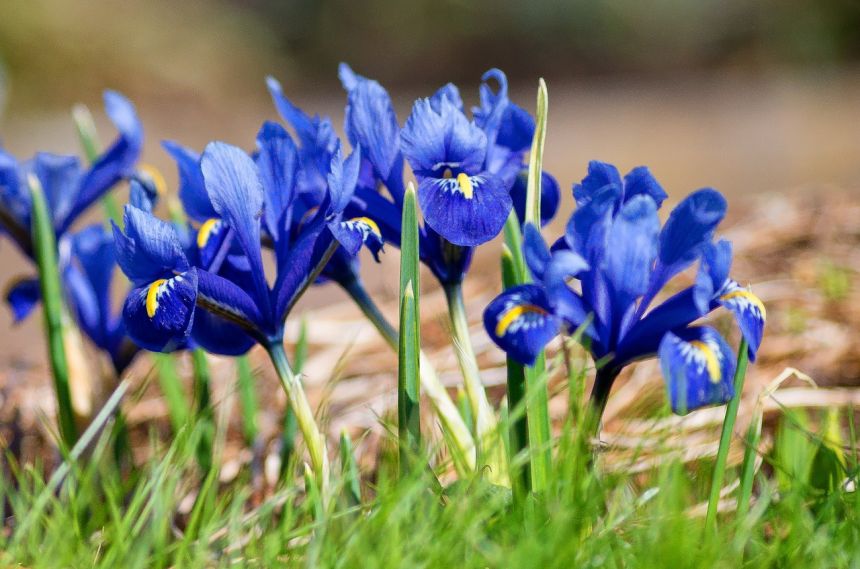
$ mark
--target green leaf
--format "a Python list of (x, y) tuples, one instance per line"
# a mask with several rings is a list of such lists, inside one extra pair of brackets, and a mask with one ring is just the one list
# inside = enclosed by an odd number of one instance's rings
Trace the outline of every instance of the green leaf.
[(839, 409), (832, 408), (826, 410), (821, 432), (821, 436), (812, 463), (810, 482), (812, 486), (828, 494), (840, 488), (847, 475), (846, 465), (843, 447), (845, 443), (841, 433), (839, 421)]
[(398, 408), (401, 476), (411, 467), (411, 462), (420, 452), (420, 306), (418, 221), (415, 192), (414, 187), (410, 184), (404, 196), (402, 224), (400, 284), (400, 328), (398, 346)]
[(548, 105), (548, 94), (545, 82), (541, 77), (539, 84), (537, 99), (536, 121), (535, 130), (530, 152), (526, 207), (525, 212), (525, 221), (540, 228), (541, 181), (542, 166), (546, 132)]
[(68, 448), (72, 447), (77, 439), (77, 431), (74, 418), (69, 381), (69, 371), (65, 348), (63, 326), (64, 305), (58, 265), (56, 255), (56, 241), (51, 217), (40, 182), (36, 176), (31, 174), (28, 179), (32, 202), (32, 239), (39, 273), (41, 293), (44, 310), (44, 322), (57, 403), (59, 427), (62, 440)]

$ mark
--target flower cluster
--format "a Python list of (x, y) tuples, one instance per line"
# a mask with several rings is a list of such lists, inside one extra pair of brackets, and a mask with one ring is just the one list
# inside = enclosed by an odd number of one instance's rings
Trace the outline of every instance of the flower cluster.
[[(526, 226), (523, 253), (535, 282), (507, 290), (489, 304), (484, 315), (485, 328), (494, 341), (516, 360), (530, 365), (552, 337), (579, 329), (595, 361), (601, 363), (596, 390), (607, 393), (619, 371), (631, 362), (658, 354), (674, 412), (684, 413), (703, 406), (726, 403), (733, 395), (734, 355), (726, 342), (714, 328), (692, 324), (714, 309), (724, 307), (733, 314), (748, 345), (750, 360), (754, 360), (764, 332), (765, 308), (757, 297), (729, 277), (732, 254), (730, 242), (714, 239), (714, 232), (726, 213), (726, 200), (714, 189), (700, 189), (679, 202), (662, 227), (657, 213), (667, 195), (646, 167), (635, 168), (622, 179), (614, 165), (592, 161), (587, 176), (572, 190), (578, 208), (569, 219), (564, 236), (549, 249), (537, 229)], [(649, 307), (671, 279), (698, 261), (695, 284), (669, 297), (649, 311)]]

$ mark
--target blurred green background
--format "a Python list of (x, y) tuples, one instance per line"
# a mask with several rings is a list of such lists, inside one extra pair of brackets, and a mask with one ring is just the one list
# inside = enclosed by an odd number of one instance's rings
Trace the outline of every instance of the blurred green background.
[[(176, 173), (158, 143), (167, 137), (198, 148), (215, 138), (250, 147), (261, 120), (275, 116), (265, 88), (264, 76), (275, 75), (292, 98), (312, 113), (330, 114), (339, 127), (343, 113), (343, 94), (336, 75), (338, 61), (346, 61), (361, 73), (378, 79), (391, 90), (402, 121), (414, 100), (450, 80), (460, 84), (468, 103), (473, 103), (482, 71), (497, 66), (509, 75), (513, 99), (532, 110), (538, 77), (546, 77), (551, 100), (545, 164), (565, 188), (583, 176), (589, 158), (615, 162), (624, 170), (647, 163), (674, 197), (708, 184), (734, 196), (733, 208), (743, 207), (743, 198), (770, 192), (855, 190), (860, 173), (860, 5), (856, 0), (654, 0), (524, 2), (519, 0), (322, 1), (304, 0), (89, 0), (6, 0), (0, 3), (0, 142), (21, 158), (38, 150), (78, 152), (69, 110), (76, 101), (91, 106), (106, 141), (112, 134), (101, 112), (100, 93), (106, 88), (117, 89), (134, 100), (147, 128), (145, 161), (157, 165), (173, 184)], [(1, 355), (42, 354), (31, 344), (40, 322), (34, 317), (3, 343)], [(3, 282), (28, 268), (5, 242), (0, 248)], [(0, 330), (9, 330), (9, 311), (0, 310)]]

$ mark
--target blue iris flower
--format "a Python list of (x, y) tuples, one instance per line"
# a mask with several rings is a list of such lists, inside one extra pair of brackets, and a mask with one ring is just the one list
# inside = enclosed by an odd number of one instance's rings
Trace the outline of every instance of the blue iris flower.
[(104, 96), (106, 113), (120, 133), (109, 148), (87, 169), (83, 167), (77, 157), (38, 152), (32, 159), (22, 163), (0, 148), (0, 224), (25, 255), (32, 256), (32, 246), (30, 232), (30, 217), (31, 205), (27, 179), (31, 173), (38, 178), (43, 188), (58, 239), (69, 230), (79, 216), (118, 182), (136, 175), (135, 167), (143, 145), (143, 129), (132, 104), (120, 94), (108, 90)]
[[(203, 220), (192, 243), (184, 243), (177, 227), (133, 206), (125, 206), (125, 233), (114, 227), (118, 263), (135, 286), (126, 300), (123, 315), (130, 336), (141, 346), (152, 351), (170, 351), (186, 346), (189, 340), (211, 352), (232, 355), (245, 352), (255, 341), (269, 348), (282, 343), (285, 318), (306, 288), (310, 285), (339, 245), (355, 254), (367, 237), (367, 227), (342, 220), (343, 204), (347, 203), (357, 182), (360, 160), (359, 150), (344, 159), (340, 147), (335, 148), (326, 178), (325, 195), (319, 206), (308, 212), (298, 231), (288, 220), (297, 202), (296, 181), (296, 148), (287, 132), (273, 123), (266, 123), (260, 131), (255, 158), (233, 146), (218, 142), (209, 144), (198, 161), (195, 155), (172, 144), (167, 147), (179, 162), (186, 210), (198, 221)], [(270, 287), (263, 268), (261, 241), (270, 240), (276, 261), (276, 274)]]
[[(506, 78), (501, 71), (491, 70), (484, 75), (480, 91), (480, 105), (472, 111), (472, 121), (466, 116), (459, 90), (452, 84), (445, 85), (430, 98), (417, 101), (402, 130), (389, 95), (379, 83), (356, 74), (345, 64), (340, 65), (340, 78), (348, 94), (345, 130), (351, 143), (365, 149), (360, 183), (347, 210), (348, 215), (371, 217), (376, 221), (386, 242), (399, 246), (401, 209), (404, 191), (404, 159), (409, 162), (418, 180), (418, 196), (425, 222), (420, 229), (420, 258), (443, 284), (459, 285), (469, 267), (474, 247), (495, 237), (501, 230), (512, 208), (523, 210), (525, 200), (524, 159), (534, 133), (534, 119), (508, 99)], [(547, 174), (544, 178), (542, 216), (546, 222), (554, 215), (559, 200), (557, 183)], [(490, 81), (498, 83), (498, 90), (491, 89)]]
[[(125, 369), (138, 349), (125, 336), (121, 320), (110, 309), (110, 285), (115, 265), (113, 254), (112, 236), (101, 227), (87, 227), (75, 233), (69, 232), (73, 225), (88, 208), (121, 180), (130, 180), (132, 199), (139, 201), (153, 199), (155, 182), (149, 174), (136, 168), (143, 144), (143, 129), (132, 104), (120, 94), (109, 91), (104, 96), (106, 113), (118, 130), (118, 136), (107, 150), (86, 170), (76, 157), (39, 152), (29, 161), (19, 162), (9, 154), (0, 149), (0, 226), (28, 258), (35, 262), (31, 234), (31, 200), (27, 179), (32, 174), (39, 180), (45, 194), (59, 250), (58, 261), (68, 303), (80, 327), (95, 345), (108, 353), (118, 374)], [(16, 321), (25, 319), (40, 300), (40, 288), (37, 277), (19, 277), (7, 289), (6, 297)]]
[[(535, 226), (526, 226), (523, 251), (535, 283), (510, 288), (490, 303), (484, 314), (485, 327), (494, 341), (512, 357), (531, 366), (544, 346), (560, 332), (568, 333), (581, 327), (584, 341), (595, 361), (602, 361), (594, 390), (602, 406), (616, 376), (630, 362), (655, 355), (659, 356), (673, 411), (682, 414), (706, 405), (723, 404), (733, 397), (734, 355), (725, 340), (711, 327), (692, 324), (713, 310), (723, 306), (735, 317), (753, 360), (761, 342), (766, 308), (756, 296), (728, 276), (733, 253), (729, 241), (714, 241), (714, 232), (726, 213), (726, 201), (719, 192), (708, 188), (694, 192), (676, 206), (662, 227), (657, 213), (667, 195), (646, 167), (636, 168), (622, 179), (614, 165), (592, 161), (587, 177), (572, 190), (578, 207), (569, 220), (564, 237), (549, 249)], [(696, 283), (651, 308), (653, 301), (671, 279), (698, 261)]]

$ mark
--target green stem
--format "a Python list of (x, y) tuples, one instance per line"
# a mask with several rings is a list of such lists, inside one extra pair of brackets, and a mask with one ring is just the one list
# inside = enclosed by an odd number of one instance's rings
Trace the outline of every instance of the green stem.
[(34, 175), (30, 175), (28, 180), (32, 199), (32, 238), (40, 279), (41, 294), (44, 308), (44, 323), (57, 402), (59, 427), (62, 440), (68, 448), (72, 448), (77, 438), (77, 431), (74, 418), (69, 379), (69, 371), (64, 342), (63, 323), (63, 298), (56, 256), (56, 240), (48, 208), (40, 182)]
[(734, 396), (727, 405), (719, 446), (714, 469), (706, 519), (706, 527), (710, 530), (716, 529), (716, 520), (720, 494), (725, 476), (725, 471), (732, 435), (738, 412), (742, 394), (748, 362), (748, 343), (742, 339), (739, 348), (736, 373), (734, 379)]
[(420, 309), (410, 281), (403, 292), (400, 313), (400, 338), (398, 354), (398, 421), (400, 448), (400, 469), (401, 477), (407, 476), (421, 451), (420, 418), (420, 391), (419, 386), (420, 360), (419, 356), (420, 346), (419, 320), (417, 314)]
[(489, 474), (492, 481), (506, 485), (509, 481), (503, 446), (500, 442), (496, 419), (482, 383), (477, 358), (472, 345), (461, 284), (449, 284), (444, 287), (448, 304), (452, 335), (455, 351), (464, 381), (466, 393), (472, 407), (479, 456), (490, 468)]
[(328, 485), (328, 460), (325, 441), (318, 428), (311, 408), (299, 379), (292, 371), (282, 344), (277, 343), (268, 346), (267, 350), (288, 400), (289, 405), (295, 415), (298, 426), (302, 433), (309, 453), (314, 474), (320, 487), (324, 492)]
[[(443, 433), (446, 437), (458, 474), (465, 475), (474, 472), (476, 466), (475, 447), (474, 441), (469, 429), (447, 391), (439, 379), (430, 360), (422, 350), (419, 354), (419, 362), (421, 389), (430, 401), (442, 427)], [(341, 285), (393, 350), (398, 351), (398, 334), (379, 309), (364, 287), (360, 280)]]

